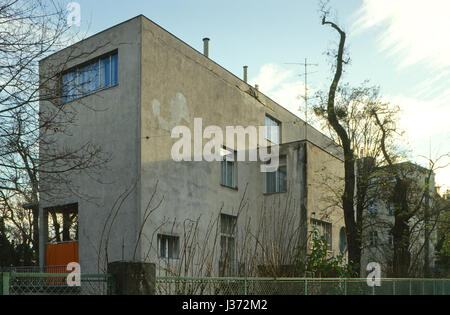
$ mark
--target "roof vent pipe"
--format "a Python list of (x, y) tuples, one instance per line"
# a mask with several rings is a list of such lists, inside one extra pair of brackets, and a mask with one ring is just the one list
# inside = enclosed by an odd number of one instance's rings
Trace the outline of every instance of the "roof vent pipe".
[(205, 38), (203, 39), (204, 45), (204, 54), (208, 59), (209, 57), (209, 43), (210, 39), (209, 38)]
[(247, 82), (248, 76), (248, 66), (244, 66), (243, 68), (244, 72), (244, 82), (248, 83)]

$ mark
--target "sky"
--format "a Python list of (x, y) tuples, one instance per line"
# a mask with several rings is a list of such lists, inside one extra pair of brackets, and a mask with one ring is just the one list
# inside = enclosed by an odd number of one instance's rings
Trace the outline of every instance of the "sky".
[[(295, 63), (312, 63), (308, 68), (308, 87), (310, 95), (317, 90), (328, 90), (332, 77), (331, 60), (324, 53), (331, 48), (335, 48), (338, 42), (337, 33), (329, 27), (320, 24), (317, 0), (243, 0), (237, 1), (199, 0), (77, 0), (81, 9), (81, 22), (79, 29), (91, 35), (138, 15), (143, 14), (197, 50), (202, 51), (204, 37), (210, 38), (210, 58), (242, 79), (243, 65), (249, 66), (249, 84), (258, 84), (261, 91), (298, 116), (304, 118), (304, 67)], [(410, 159), (427, 167), (426, 156), (435, 159), (450, 152), (450, 42), (448, 34), (450, 30), (450, 0), (331, 0), (332, 12), (336, 22), (348, 33), (347, 47), (351, 62), (346, 68), (342, 81), (357, 86), (365, 80), (380, 87), (383, 99), (401, 107), (402, 112), (398, 126), (405, 131), (405, 141), (411, 150)], [(436, 183), (446, 189), (450, 189), (450, 167), (436, 170)], [(444, 166), (450, 159), (439, 160), (438, 166)]]

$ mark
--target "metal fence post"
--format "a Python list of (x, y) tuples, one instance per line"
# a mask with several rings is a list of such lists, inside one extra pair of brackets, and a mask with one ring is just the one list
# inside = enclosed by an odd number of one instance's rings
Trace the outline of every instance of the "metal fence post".
[(344, 295), (347, 295), (347, 280), (345, 277), (344, 282)]
[(9, 295), (9, 290), (10, 282), (9, 284), (10, 278), (10, 274), (9, 272), (6, 272), (2, 273), (2, 295)]
[(396, 281), (394, 278), (393, 283), (393, 295), (396, 295)]
[(242, 294), (247, 295), (247, 278), (244, 278), (244, 293)]
[(308, 295), (308, 283), (306, 278), (305, 280), (305, 286), (304, 295)]

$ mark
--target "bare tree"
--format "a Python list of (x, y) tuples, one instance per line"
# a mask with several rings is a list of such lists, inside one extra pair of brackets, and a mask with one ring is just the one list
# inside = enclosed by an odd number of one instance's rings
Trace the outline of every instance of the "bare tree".
[[(425, 269), (428, 269), (429, 245), (429, 240), (431, 232), (435, 230), (437, 219), (441, 211), (432, 206), (432, 196), (434, 192), (432, 186), (431, 180), (435, 170), (446, 166), (439, 166), (439, 160), (448, 155), (444, 155), (433, 161), (429, 159), (429, 169), (419, 168), (411, 163), (403, 164), (396, 164), (386, 148), (387, 134), (392, 130), (394, 122), (389, 117), (374, 111), (372, 113), (382, 134), (381, 141), (381, 147), (383, 155), (386, 161), (391, 185), (387, 189), (390, 199), (393, 204), (393, 210), (395, 221), (392, 230), (394, 244), (393, 261), (393, 272), (395, 276), (402, 277), (407, 277), (410, 273), (412, 260), (411, 253), (411, 249), (412, 235), (415, 228), (423, 229), (425, 239), (423, 248), (425, 252)], [(430, 229), (430, 223), (433, 219), (435, 223)], [(425, 179), (424, 184), (419, 180), (424, 177)], [(420, 172), (425, 176), (417, 176)]]
[[(69, 45), (80, 35), (67, 25), (65, 5), (63, 1), (17, 0), (4, 0), (0, 5), (0, 23), (2, 31), (0, 33), (0, 208), (4, 224), (17, 228), (37, 256), (38, 240), (38, 205), (43, 197), (42, 191), (49, 199), (58, 196), (63, 192), (76, 192), (78, 188), (73, 186), (67, 173), (87, 171), (94, 174), (108, 162), (109, 156), (103, 152), (99, 146), (91, 143), (80, 144), (76, 147), (67, 145), (57, 148), (54, 144), (58, 135), (63, 134), (75, 120), (75, 113), (67, 106), (63, 106), (60, 101), (61, 95), (58, 84), (46, 89), (49, 82), (58, 82), (66, 63), (79, 56), (71, 55), (49, 76), (39, 72), (39, 61), (53, 53)], [(69, 238), (68, 231), (76, 217), (66, 215), (63, 221), (63, 238)], [(53, 109), (45, 112), (39, 110), (39, 103), (44, 101), (53, 104)], [(27, 217), (32, 221), (29, 225), (20, 221), (25, 217), (21, 213), (24, 206), (31, 211)], [(55, 213), (50, 213), (56, 231), (60, 223)], [(51, 189), (42, 185), (44, 176), (47, 183), (53, 183)], [(60, 240), (59, 230), (55, 237)]]
[(346, 33), (335, 23), (328, 20), (330, 10), (324, 2), (321, 7), (321, 15), (322, 25), (331, 26), (339, 35), (339, 40), (338, 49), (335, 58), (336, 62), (335, 67), (335, 73), (329, 89), (326, 105), (327, 120), (330, 125), (338, 137), (343, 148), (344, 156), (344, 191), (342, 197), (342, 208), (343, 206), (347, 238), (348, 254), (349, 263), (354, 266), (359, 266), (361, 258), (361, 233), (362, 217), (360, 213), (355, 213), (354, 207), (355, 185), (355, 153), (351, 143), (351, 139), (348, 133), (339, 120), (336, 108), (336, 96), (343, 71), (343, 66), (349, 61), (344, 59), (344, 53), (346, 38)]

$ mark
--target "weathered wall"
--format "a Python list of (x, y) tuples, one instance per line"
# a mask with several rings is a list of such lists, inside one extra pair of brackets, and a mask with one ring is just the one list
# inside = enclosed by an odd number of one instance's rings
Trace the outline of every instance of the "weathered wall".
[[(343, 161), (331, 155), (322, 149), (308, 142), (307, 148), (307, 183), (308, 195), (307, 200), (308, 218), (313, 218), (327, 222), (332, 224), (332, 251), (334, 255), (340, 254), (339, 245), (339, 239), (340, 229), (345, 226), (343, 211), (340, 205), (340, 195), (342, 197), (344, 172)], [(309, 230), (312, 231), (310, 220), (308, 220)]]
[[(70, 176), (72, 192), (66, 188), (69, 193), (59, 198), (49, 197), (45, 193), (41, 193), (41, 207), (54, 206), (77, 202), (79, 206), (79, 254), (82, 272), (97, 272), (97, 252), (104, 225), (116, 200), (128, 189), (137, 183), (138, 176), (140, 133), (139, 115), (140, 93), (140, 18), (136, 18), (95, 35), (43, 60), (40, 64), (41, 78), (48, 77), (49, 73), (69, 68), (111, 51), (118, 49), (119, 63), (119, 85), (93, 94), (67, 104), (63, 106), (74, 113), (74, 123), (67, 126), (67, 134), (57, 133), (55, 146), (61, 148), (65, 146), (73, 148), (89, 142), (96, 145), (100, 145), (103, 152), (111, 154), (111, 162), (104, 166), (100, 174), (76, 173), (68, 173), (63, 176)], [(139, 219), (138, 189), (134, 189), (122, 205), (110, 234), (109, 260), (130, 259), (134, 248), (137, 223)], [(53, 107), (47, 102), (43, 102), (39, 105), (44, 113)], [(55, 190), (58, 183), (46, 182), (44, 177), (43, 182)]]
[[(94, 53), (71, 60), (65, 69), (115, 49), (119, 50), (119, 85), (70, 103), (76, 111), (77, 124), (70, 127), (72, 136), (58, 135), (58, 143), (74, 145), (89, 141), (102, 145), (103, 151), (112, 153), (112, 162), (101, 173), (102, 184), (97, 183), (85, 174), (71, 176), (75, 186), (79, 188), (81, 193), (95, 197), (92, 203), (76, 195), (45, 202), (43, 206), (78, 202), (80, 214), (80, 255), (83, 271), (97, 269), (97, 255), (95, 250), (111, 208), (128, 187), (136, 185), (121, 207), (111, 232), (109, 260), (132, 260), (138, 236), (141, 246), (136, 247), (136, 259), (154, 262), (158, 265), (162, 263), (157, 256), (156, 233), (160, 232), (182, 236), (188, 226), (199, 220), (201, 233), (206, 233), (210, 222), (217, 219), (220, 212), (236, 215), (242, 200), (246, 202), (245, 213), (237, 223), (243, 228), (250, 218), (252, 228), (256, 229), (264, 207), (294, 199), (292, 210), (297, 221), (303, 217), (302, 208), (305, 198), (304, 147), (295, 141), (304, 139), (304, 122), (247, 84), (144, 17), (140, 16), (87, 39), (75, 45), (77, 51), (90, 51), (94, 47), (99, 47)], [(238, 162), (237, 189), (220, 186), (220, 162), (173, 162), (171, 155), (172, 146), (178, 139), (171, 139), (171, 129), (178, 125), (188, 126), (193, 136), (194, 118), (202, 118), (203, 128), (214, 124), (225, 130), (225, 126), (264, 126), (266, 113), (282, 122), (281, 134), (287, 156), (288, 178), (288, 193), (264, 195), (264, 174), (259, 171), (259, 162)], [(331, 155), (322, 150), (317, 152), (309, 148), (313, 155), (307, 159), (313, 162), (307, 172), (317, 171), (324, 165), (335, 163)], [(335, 152), (336, 146), (326, 137), (309, 126), (307, 139), (329, 151)], [(41, 62), (41, 70), (45, 71), (62, 62), (71, 50), (64, 50)], [(323, 204), (313, 204), (321, 194), (319, 185), (308, 179), (312, 186), (309, 190), (308, 204), (321, 208)], [(205, 243), (200, 234), (199, 243)], [(216, 247), (216, 257), (221, 249)], [(49, 105), (42, 103), (42, 109)]]

